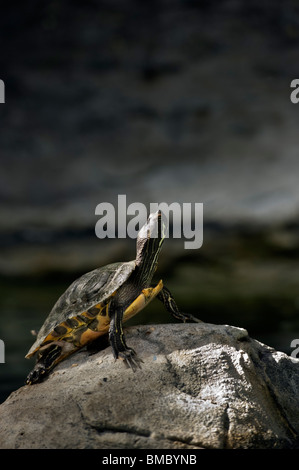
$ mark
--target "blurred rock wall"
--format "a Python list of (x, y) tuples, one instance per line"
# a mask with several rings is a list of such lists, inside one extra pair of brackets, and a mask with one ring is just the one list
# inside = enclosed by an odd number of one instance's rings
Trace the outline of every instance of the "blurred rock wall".
[[(129, 202), (204, 202), (204, 223), (218, 226), (297, 223), (299, 196), (298, 181), (298, 108), (290, 102), (290, 81), (297, 76), (298, 38), (298, 2), (199, 1), (91, 1), (59, 2), (55, 0), (5, 6), (0, 19), (2, 46), (0, 61), (2, 78), (6, 86), (6, 103), (0, 107), (1, 130), (0, 135), (1, 156), (0, 191), (1, 229), (0, 236), (4, 250), (0, 263), (0, 274), (16, 274), (51, 269), (64, 269), (69, 255), (78, 269), (102, 258), (94, 232), (96, 205), (101, 202), (116, 202), (118, 194), (126, 194)], [(92, 255), (88, 256), (73, 240), (90, 238)]]

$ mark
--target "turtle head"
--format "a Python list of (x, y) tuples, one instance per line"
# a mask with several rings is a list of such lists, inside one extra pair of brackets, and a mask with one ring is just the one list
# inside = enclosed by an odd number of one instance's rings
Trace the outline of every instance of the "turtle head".
[(136, 266), (141, 267), (143, 272), (148, 274), (149, 280), (152, 276), (156, 268), (159, 254), (166, 234), (166, 224), (164, 223), (161, 211), (159, 211), (150, 214), (146, 222), (140, 230), (137, 237), (137, 247)]

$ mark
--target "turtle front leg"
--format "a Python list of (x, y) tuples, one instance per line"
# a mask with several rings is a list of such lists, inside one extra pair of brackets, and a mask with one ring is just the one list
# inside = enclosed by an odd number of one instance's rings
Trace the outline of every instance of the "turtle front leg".
[(163, 287), (163, 289), (158, 293), (157, 297), (164, 305), (167, 310), (171, 313), (173, 317), (184, 322), (189, 321), (191, 321), (201, 323), (202, 321), (191, 314), (181, 312), (178, 307), (172, 295), (169, 290), (165, 287)]
[(141, 368), (140, 363), (143, 362), (137, 355), (135, 351), (131, 348), (129, 348), (126, 344), (122, 326), (122, 321), (124, 310), (122, 307), (115, 307), (114, 303), (112, 300), (109, 310), (110, 321), (109, 334), (109, 339), (112, 349), (115, 360), (116, 359), (120, 358), (124, 360), (125, 364), (129, 367), (135, 372), (137, 368)]

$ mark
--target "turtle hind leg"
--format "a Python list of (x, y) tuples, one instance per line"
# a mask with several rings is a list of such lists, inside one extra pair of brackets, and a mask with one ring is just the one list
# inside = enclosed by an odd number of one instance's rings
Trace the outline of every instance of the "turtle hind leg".
[(52, 343), (47, 347), (41, 349), (38, 353), (38, 358), (36, 363), (32, 371), (28, 375), (26, 380), (26, 384), (32, 384), (40, 382), (48, 373), (52, 369), (56, 363), (58, 358), (61, 356), (62, 348), (59, 344)]
[(171, 313), (173, 317), (183, 322), (190, 321), (201, 323), (202, 321), (196, 317), (191, 314), (181, 312), (178, 307), (172, 295), (168, 289), (164, 287), (163, 288), (158, 294), (157, 297), (164, 305), (167, 310)]
[(33, 369), (28, 375), (25, 382), (26, 385), (31, 385), (42, 381), (45, 376), (46, 376), (48, 372), (44, 365), (43, 364), (38, 362)]
[(29, 373), (25, 382), (26, 384), (31, 385), (42, 381), (55, 366), (59, 362), (77, 349), (73, 344), (62, 341), (57, 341), (43, 347), (38, 351), (37, 361), (32, 371)]

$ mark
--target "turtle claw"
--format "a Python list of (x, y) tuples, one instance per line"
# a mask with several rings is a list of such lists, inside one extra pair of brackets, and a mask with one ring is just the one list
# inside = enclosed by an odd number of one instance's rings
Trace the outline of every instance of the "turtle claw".
[(200, 319), (196, 317), (191, 314), (185, 313), (181, 314), (185, 317), (184, 323), (186, 321), (190, 321), (198, 323), (202, 323), (202, 319), (201, 321)]
[(39, 382), (43, 379), (45, 374), (46, 374), (46, 370), (44, 366), (40, 364), (34, 368), (28, 375), (25, 382), (26, 385), (31, 385)]
[(131, 348), (128, 348), (123, 351), (119, 351), (118, 355), (124, 362), (127, 367), (132, 369), (133, 372), (136, 372), (137, 368), (141, 369), (141, 363), (143, 363), (143, 360), (137, 356), (136, 352)]

